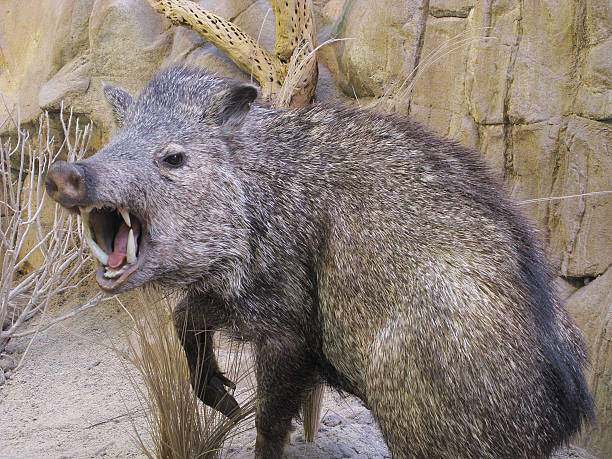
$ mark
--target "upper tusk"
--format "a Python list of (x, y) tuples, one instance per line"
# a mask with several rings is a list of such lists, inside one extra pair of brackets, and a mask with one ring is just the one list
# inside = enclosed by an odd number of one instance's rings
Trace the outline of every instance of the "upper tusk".
[(131, 223), (129, 213), (126, 209), (120, 208), (118, 209), (123, 218), (125, 222), (128, 227), (131, 227)]
[(85, 207), (80, 207), (80, 217), (87, 235), (89, 235), (90, 234), (89, 229), (89, 213)]

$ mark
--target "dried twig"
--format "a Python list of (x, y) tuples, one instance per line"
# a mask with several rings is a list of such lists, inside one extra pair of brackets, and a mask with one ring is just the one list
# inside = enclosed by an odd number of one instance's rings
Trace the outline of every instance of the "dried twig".
[(20, 332), (17, 332), (12, 335), (13, 338), (28, 336), (34, 334), (39, 333), (48, 329), (54, 325), (65, 320), (76, 316), (82, 312), (100, 304), (98, 303), (114, 300), (116, 297), (104, 297), (104, 293), (100, 292), (84, 304), (71, 312), (51, 320), (50, 322), (43, 323), (35, 328)]

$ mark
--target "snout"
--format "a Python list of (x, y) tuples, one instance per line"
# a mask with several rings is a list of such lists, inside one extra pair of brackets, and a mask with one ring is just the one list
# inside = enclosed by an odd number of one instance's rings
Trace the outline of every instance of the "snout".
[(46, 190), (49, 196), (64, 207), (71, 209), (84, 204), (87, 198), (87, 187), (83, 168), (77, 164), (60, 161), (51, 165), (47, 174), (45, 181)]

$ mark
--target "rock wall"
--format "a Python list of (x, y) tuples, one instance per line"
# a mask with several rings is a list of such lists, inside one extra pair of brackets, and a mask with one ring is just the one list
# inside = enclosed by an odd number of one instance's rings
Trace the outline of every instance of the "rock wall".
[[(610, 317), (612, 313), (612, 195), (598, 192), (612, 190), (612, 5), (609, 0), (377, 0), (331, 0), (315, 2), (320, 43), (331, 37), (351, 39), (327, 45), (321, 50), (322, 71), (317, 96), (321, 101), (343, 96), (364, 103), (388, 95), (396, 111), (408, 114), (443, 135), (479, 149), (502, 174), (512, 194), (521, 201), (560, 196), (584, 195), (572, 198), (524, 202), (525, 209), (537, 221), (550, 247), (550, 258), (571, 295), (567, 305), (587, 335), (594, 358), (589, 380), (598, 404), (598, 421), (580, 441), (601, 458), (612, 454), (612, 358)], [(62, 100), (84, 119), (95, 123), (94, 149), (106, 142), (114, 129), (111, 112), (100, 91), (104, 82), (121, 85), (136, 93), (159, 67), (181, 60), (240, 78), (247, 78), (223, 54), (192, 32), (173, 26), (149, 7), (145, 0), (0, 0), (0, 88), (10, 108), (19, 106), (22, 123), (34, 125), (42, 109), (57, 113)], [(267, 0), (204, 0), (197, 2), (216, 14), (231, 19), (271, 50), (274, 43), (274, 18)], [(402, 82), (412, 84), (412, 92), (402, 90)], [(0, 128), (0, 136), (10, 131), (9, 123)]]
[(589, 386), (597, 404), (597, 422), (588, 427), (581, 439), (581, 443), (586, 446), (594, 453), (603, 458), (611, 457), (612, 447), (612, 308), (612, 268), (605, 273), (571, 295), (567, 300), (566, 304), (570, 313), (579, 323), (591, 348), (592, 358), (590, 371), (588, 375)]

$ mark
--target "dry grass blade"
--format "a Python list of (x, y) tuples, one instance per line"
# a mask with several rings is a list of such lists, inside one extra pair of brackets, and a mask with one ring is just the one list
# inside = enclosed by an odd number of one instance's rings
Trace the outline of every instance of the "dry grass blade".
[(319, 45), (313, 49), (311, 44), (304, 41), (297, 47), (288, 64), (287, 69), (287, 74), (278, 95), (273, 101), (275, 108), (289, 108), (292, 100), (297, 91), (311, 75), (313, 71), (313, 67), (317, 65), (316, 56), (316, 52), (322, 47), (336, 42), (352, 40), (354, 38), (342, 38), (340, 39), (330, 39)]
[[(231, 421), (211, 408), (203, 406), (191, 387), (189, 368), (180, 342), (171, 320), (171, 300), (148, 290), (141, 295), (141, 313), (133, 318), (133, 329), (126, 357), (136, 369), (142, 383), (128, 371), (132, 383), (138, 394), (144, 409), (147, 429), (146, 436), (134, 426), (138, 442), (144, 454), (152, 458), (220, 458), (223, 445), (228, 437), (238, 432), (240, 426), (253, 419), (255, 411), (254, 391), (251, 387), (239, 411)], [(232, 353), (234, 365), (226, 366), (228, 377), (238, 380), (241, 376), (238, 371), (242, 353)], [(150, 445), (146, 440), (150, 436)]]
[(315, 436), (317, 432), (321, 415), (322, 402), (324, 394), (325, 388), (324, 384), (320, 384), (309, 391), (306, 395), (306, 399), (302, 406), (302, 413), (304, 429), (304, 437), (307, 442), (314, 442)]
[(576, 194), (560, 196), (556, 196), (539, 198), (530, 199), (519, 201), (519, 204), (524, 204), (548, 201), (564, 200), (569, 199), (601, 195), (606, 194), (612, 194), (612, 190), (604, 190), (602, 191), (596, 191)]

